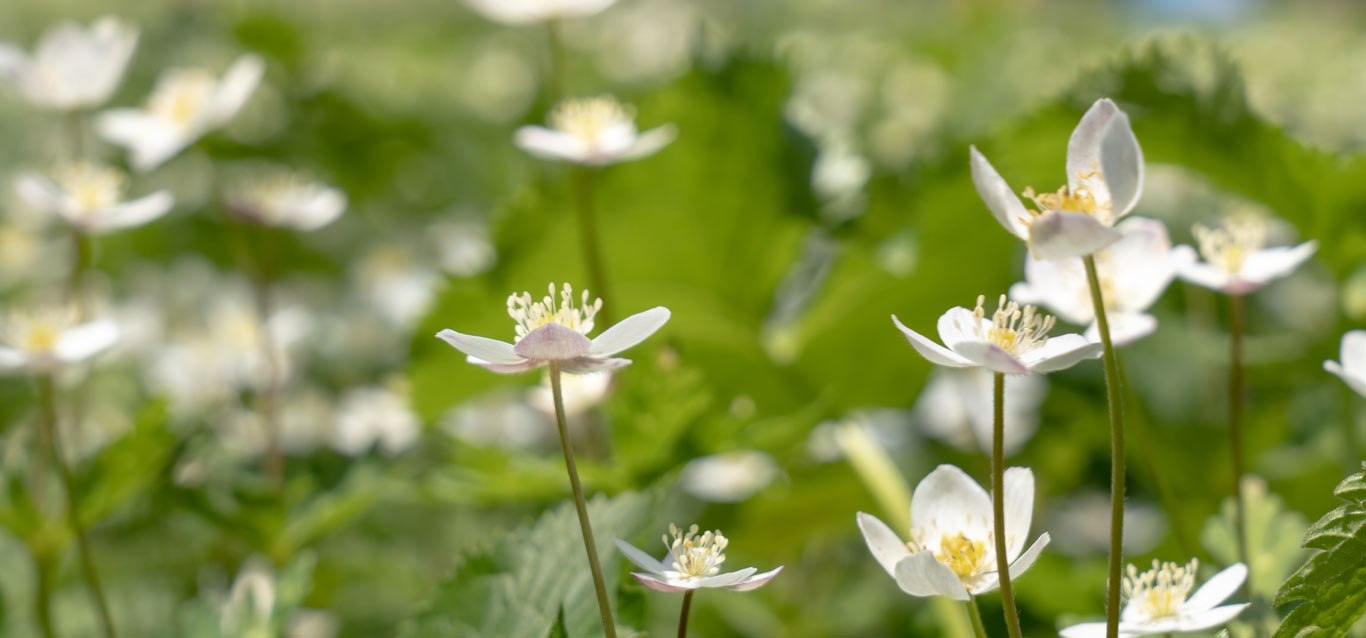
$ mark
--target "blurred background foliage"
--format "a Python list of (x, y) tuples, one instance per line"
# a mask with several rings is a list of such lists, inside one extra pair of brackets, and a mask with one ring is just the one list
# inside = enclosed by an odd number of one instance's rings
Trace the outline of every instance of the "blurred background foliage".
[[(675, 122), (679, 140), (652, 158), (598, 171), (595, 192), (615, 315), (664, 304), (674, 317), (658, 336), (635, 349), (609, 400), (576, 416), (576, 435), (601, 541), (617, 534), (649, 549), (671, 521), (725, 530), (732, 565), (787, 566), (771, 585), (749, 594), (703, 593), (694, 605), (695, 636), (937, 636), (943, 629), (929, 602), (904, 596), (867, 554), (852, 518), (858, 509), (889, 516), (843, 457), (834, 424), (856, 421), (886, 447), (910, 486), (938, 463), (954, 462), (985, 482), (986, 458), (933, 439), (912, 408), (930, 370), (887, 322), (893, 311), (910, 327), (929, 327), (946, 308), (997, 294), (1022, 277), (1023, 247), (991, 221), (968, 179), (967, 145), (978, 144), (1012, 184), (1050, 190), (1060, 182), (1067, 136), (1087, 104), (1110, 95), (1129, 113), (1148, 162), (1148, 183), (1137, 213), (1166, 221), (1175, 242), (1191, 243), (1190, 226), (1251, 203), (1285, 220), (1284, 241), (1316, 237), (1321, 247), (1312, 264), (1250, 299), (1248, 469), (1257, 476), (1255, 589), (1268, 599), (1299, 562), (1304, 526), (1336, 505), (1331, 488), (1358, 465), (1366, 436), (1360, 399), (1322, 369), (1343, 331), (1366, 320), (1366, 108), (1366, 10), (1354, 2), (999, 2), (624, 0), (600, 15), (564, 24), (571, 94), (613, 93), (635, 104), (642, 127)], [(67, 426), (97, 558), (124, 636), (242, 636), (252, 629), (232, 620), (263, 586), (274, 594), (256, 635), (590, 636), (596, 620), (550, 421), (535, 406), (536, 375), (503, 378), (475, 367), (431, 336), (441, 328), (510, 339), (504, 297), (557, 280), (585, 284), (567, 170), (526, 157), (509, 140), (518, 124), (542, 122), (549, 107), (543, 30), (493, 25), (452, 0), (254, 2), (18, 0), (0, 5), (0, 39), (28, 46), (55, 21), (114, 13), (141, 25), (139, 48), (113, 104), (137, 104), (166, 65), (221, 67), (248, 49), (267, 57), (267, 78), (234, 123), (135, 183), (135, 189), (171, 188), (178, 204), (168, 219), (97, 242), (96, 282), (125, 326), (144, 326), (91, 374), (80, 420)], [(1224, 406), (1227, 340), (1218, 296), (1178, 281), (1158, 304), (1159, 332), (1122, 351), (1129, 392), (1131, 560), (1199, 558), (1213, 567), (1231, 561)], [(218, 213), (219, 174), (259, 157), (306, 170), (345, 191), (352, 202), (342, 220), (312, 235), (270, 237), (284, 271), (280, 293), (303, 319), (285, 395), (289, 477), (278, 492), (260, 478), (259, 452), (238, 425), (254, 393), (213, 376), (194, 339), (242, 349), (233, 314), (249, 304)], [(1053, 531), (1055, 542), (1016, 588), (1028, 636), (1102, 612), (1109, 442), (1099, 362), (1052, 375), (1038, 431), (1009, 462), (1032, 467), (1040, 483), (1034, 529)], [(4, 636), (32, 636), (33, 566), (25, 545), (55, 544), (61, 635), (90, 635), (96, 627), (67, 538), (36, 515), (20, 484), (34, 390), (18, 378), (0, 382), (5, 495), (0, 504)], [(60, 284), (71, 247), (6, 188), (0, 239), (0, 304), (18, 306)], [(407, 449), (343, 450), (330, 442), (338, 421), (367, 405), (364, 388), (411, 406), (422, 433)], [(63, 123), (8, 96), (0, 104), (0, 162), (7, 173), (49, 163), (63, 143)], [(660, 636), (671, 632), (679, 601), (624, 580), (626, 566), (603, 545), (622, 623)], [(708, 503), (683, 467), (697, 457), (742, 450), (762, 452), (754, 467), (712, 480), (737, 491), (737, 503)], [(1001, 633), (997, 597), (983, 599), (989, 631)]]

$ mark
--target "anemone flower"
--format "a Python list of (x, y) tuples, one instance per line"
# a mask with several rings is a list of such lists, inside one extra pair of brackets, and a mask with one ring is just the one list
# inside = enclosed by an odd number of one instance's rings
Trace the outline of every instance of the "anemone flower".
[(634, 109), (610, 96), (600, 96), (595, 98), (562, 100), (550, 113), (547, 127), (531, 125), (523, 126), (516, 131), (514, 141), (521, 149), (541, 159), (591, 166), (603, 166), (647, 157), (672, 142), (676, 135), (676, 128), (668, 124), (643, 132), (637, 131)]
[(1227, 217), (1221, 227), (1212, 229), (1198, 224), (1193, 229), (1203, 261), (1192, 261), (1181, 268), (1180, 276), (1187, 281), (1231, 295), (1244, 295), (1255, 291), (1273, 280), (1289, 274), (1315, 253), (1318, 244), (1311, 240), (1295, 246), (1266, 247), (1267, 221), (1264, 217), (1251, 213), (1241, 213)]
[(615, 4), (616, 0), (465, 0), (465, 4), (488, 19), (505, 24), (529, 24), (567, 18), (588, 16), (596, 14)]
[(96, 20), (87, 28), (71, 22), (63, 22), (46, 32), (30, 56), (10, 45), (0, 44), (0, 75), (10, 80), (22, 97), (35, 106), (65, 111), (93, 107), (106, 101), (121, 81), (138, 39), (138, 28), (114, 17), (107, 16)]
[(1340, 355), (1341, 362), (1328, 360), (1324, 362), (1324, 369), (1338, 377), (1359, 394), (1366, 396), (1366, 330), (1354, 330), (1344, 334), (1341, 340)]
[(114, 345), (120, 334), (117, 325), (112, 319), (100, 319), (80, 324), (74, 309), (63, 309), (26, 314), (14, 313), (0, 327), (0, 371), (17, 371), (46, 373), (63, 365), (77, 363), (90, 358)]
[(958, 307), (952, 308), (940, 317), (938, 325), (942, 346), (903, 325), (894, 314), (891, 319), (916, 351), (932, 363), (955, 368), (984, 367), (998, 373), (1013, 374), (1044, 373), (1067, 368), (1084, 359), (1100, 357), (1103, 346), (1076, 333), (1052, 337), (1047, 334), (1054, 324), (1054, 317), (1038, 314), (1033, 306), (1023, 307), (1001, 295), (997, 309), (990, 320), (986, 319), (984, 307), (985, 296), (979, 296), (974, 310)]
[(682, 592), (703, 588), (720, 588), (738, 591), (749, 591), (764, 585), (782, 570), (782, 566), (759, 574), (754, 566), (722, 574), (721, 566), (727, 558), (724, 553), (729, 541), (720, 531), (708, 531), (699, 535), (699, 527), (694, 524), (684, 531), (671, 523), (670, 534), (663, 537), (668, 553), (663, 561), (656, 560), (647, 553), (619, 538), (614, 538), (616, 545), (629, 560), (645, 572), (631, 572), (641, 584), (651, 589), (664, 592)]
[(337, 219), (344, 211), (348, 202), (346, 195), (337, 189), (285, 169), (273, 169), (240, 182), (226, 193), (224, 198), (228, 211), (239, 219), (252, 223), (306, 232), (322, 228)]
[[(1118, 631), (1120, 636), (1131, 637), (1200, 631), (1224, 624), (1239, 614), (1248, 604), (1219, 605), (1241, 586), (1247, 575), (1247, 568), (1241, 563), (1234, 564), (1213, 576), (1191, 595), (1198, 561), (1193, 559), (1186, 566), (1154, 560), (1152, 570), (1141, 573), (1131, 564), (1123, 581), (1122, 589), (1126, 602), (1121, 615)], [(1106, 635), (1106, 626), (1104, 622), (1081, 623), (1064, 629), (1059, 634), (1064, 638), (1100, 638)]]
[(162, 190), (131, 200), (123, 200), (127, 181), (125, 174), (106, 166), (90, 163), (77, 163), (59, 166), (51, 178), (36, 172), (25, 172), (15, 179), (16, 192), (27, 204), (41, 211), (56, 215), (83, 232), (94, 234), (105, 233), (141, 225), (160, 217), (172, 208), (174, 199), (170, 192)]

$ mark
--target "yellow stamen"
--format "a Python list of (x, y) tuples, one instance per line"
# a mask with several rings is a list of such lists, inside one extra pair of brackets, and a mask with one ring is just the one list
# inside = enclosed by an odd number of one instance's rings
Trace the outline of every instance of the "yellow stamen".
[(960, 579), (965, 581), (985, 571), (987, 567), (987, 543), (983, 540), (971, 540), (960, 531), (956, 536), (945, 535), (941, 538), (939, 551), (935, 553), (935, 558), (941, 563), (950, 568)]
[(568, 99), (559, 103), (549, 115), (549, 122), (552, 128), (562, 131), (591, 144), (597, 141), (600, 136), (611, 127), (630, 122), (635, 118), (634, 108), (623, 104), (612, 96), (600, 96), (594, 98)]
[(1004, 294), (999, 297), (998, 308), (992, 315), (991, 327), (984, 330), (980, 325), (985, 317), (985, 295), (979, 295), (974, 312), (975, 321), (972, 328), (979, 339), (993, 343), (1012, 356), (1018, 356), (1042, 346), (1049, 340), (1047, 334), (1057, 322), (1053, 316), (1038, 314), (1034, 306), (1028, 305), (1021, 308), (1018, 303), (1011, 301)]
[(202, 69), (176, 69), (166, 73), (158, 83), (148, 102), (148, 110), (162, 118), (181, 125), (188, 125), (200, 115), (217, 87), (217, 80), (209, 72)]
[(510, 295), (507, 300), (508, 313), (517, 322), (516, 337), (520, 339), (533, 330), (550, 323), (556, 323), (585, 335), (593, 329), (595, 316), (602, 306), (602, 300), (599, 298), (590, 303), (589, 291), (584, 290), (581, 295), (580, 304), (575, 305), (572, 287), (566, 282), (559, 293), (559, 302), (556, 301), (556, 285), (551, 283), (548, 289), (548, 294), (538, 302), (534, 302), (529, 292)]
[(1198, 566), (1198, 559), (1193, 559), (1185, 567), (1174, 563), (1163, 563), (1154, 559), (1152, 569), (1140, 574), (1134, 565), (1130, 564), (1122, 584), (1122, 592), (1129, 605), (1137, 605), (1136, 609), (1149, 620), (1153, 620), (1175, 616), (1181, 609), (1194, 583), (1194, 576)]
[[(671, 523), (669, 528), (670, 534), (662, 537), (669, 550), (672, 561), (671, 566), (680, 577), (690, 579), (701, 578), (719, 573), (721, 564), (725, 561), (724, 549), (728, 546), (728, 539), (718, 531), (707, 531), (698, 537), (699, 525), (693, 524), (685, 531)], [(669, 536), (673, 537), (672, 543)]]
[(1106, 224), (1112, 223), (1113, 213), (1112, 205), (1108, 198), (1098, 195), (1104, 186), (1101, 174), (1096, 171), (1076, 173), (1079, 185), (1073, 190), (1068, 186), (1061, 186), (1055, 193), (1036, 193), (1032, 187), (1027, 187), (1022, 194), (1025, 198), (1033, 201), (1039, 210), (1031, 212), (1031, 217), (1022, 221), (1028, 224), (1035, 218), (1046, 212), (1057, 211), (1070, 211), (1084, 213)]
[(1240, 213), (1226, 217), (1221, 227), (1213, 229), (1197, 224), (1192, 228), (1199, 245), (1199, 251), (1205, 260), (1231, 274), (1239, 273), (1248, 256), (1264, 247), (1267, 233), (1267, 224), (1264, 218), (1253, 213)]

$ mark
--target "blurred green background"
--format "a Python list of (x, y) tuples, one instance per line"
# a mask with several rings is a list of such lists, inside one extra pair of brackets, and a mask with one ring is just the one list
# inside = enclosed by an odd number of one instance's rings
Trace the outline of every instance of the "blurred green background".
[[(885, 446), (911, 487), (938, 463), (956, 463), (985, 483), (987, 459), (931, 437), (913, 407), (931, 369), (890, 325), (889, 314), (926, 330), (945, 309), (1001, 293), (1021, 277), (1025, 248), (991, 219), (968, 179), (967, 145), (977, 144), (1014, 186), (1060, 184), (1067, 134), (1094, 98), (1111, 96), (1129, 113), (1148, 162), (1148, 183), (1136, 214), (1165, 220), (1175, 242), (1191, 243), (1190, 226), (1250, 203), (1286, 220), (1285, 239), (1319, 239), (1313, 262), (1249, 299), (1249, 472), (1257, 475), (1255, 588), (1267, 596), (1299, 562), (1303, 526), (1337, 504), (1330, 491), (1363, 457), (1362, 401), (1320, 366), (1336, 356), (1340, 334), (1366, 320), (1366, 108), (1366, 7), (1354, 2), (1144, 1), (1094, 3), (750, 0), (623, 0), (600, 15), (563, 24), (571, 94), (612, 93), (635, 105), (642, 128), (674, 122), (680, 137), (654, 157), (598, 171), (595, 192), (616, 316), (662, 304), (674, 312), (669, 325), (629, 355), (610, 398), (576, 417), (581, 470), (592, 493), (599, 539), (620, 535), (653, 552), (669, 521), (722, 529), (731, 540), (728, 566), (787, 567), (769, 586), (745, 595), (706, 590), (694, 602), (693, 636), (932, 636), (946, 631), (932, 603), (903, 595), (869, 555), (853, 521), (859, 509), (892, 520), (841, 453), (834, 424), (857, 421)], [(171, 188), (178, 206), (165, 220), (97, 240), (95, 284), (132, 334), (91, 373), (80, 419), (66, 424), (98, 562), (123, 636), (249, 635), (225, 618), (242, 611), (253, 574), (275, 597), (258, 636), (498, 636), (502, 615), (536, 619), (527, 635), (546, 635), (562, 595), (569, 636), (590, 635), (597, 621), (551, 422), (526, 398), (540, 378), (491, 375), (431, 336), (441, 328), (511, 339), (504, 297), (558, 280), (586, 286), (566, 169), (525, 156), (510, 141), (517, 125), (543, 122), (549, 106), (544, 29), (494, 25), (453, 0), (302, 0), (279, 2), (12, 0), (0, 6), (0, 39), (28, 48), (55, 21), (115, 14), (140, 24), (139, 48), (112, 105), (138, 105), (165, 66), (200, 65), (218, 71), (245, 50), (265, 55), (268, 74), (239, 118), (152, 173), (134, 178), (134, 192)], [(1123, 350), (1130, 434), (1131, 559), (1231, 563), (1232, 543), (1219, 511), (1232, 486), (1225, 433), (1226, 305), (1214, 292), (1175, 282), (1156, 308), (1159, 332)], [(284, 395), (289, 477), (279, 492), (262, 481), (259, 453), (241, 427), (253, 390), (205, 372), (231, 354), (251, 308), (217, 209), (221, 174), (255, 157), (303, 169), (346, 192), (352, 202), (341, 220), (316, 233), (275, 237), (284, 272), (279, 294), (301, 318)], [(1033, 535), (1048, 529), (1055, 541), (1015, 588), (1028, 636), (1102, 613), (1109, 460), (1101, 364), (1091, 361), (1052, 376), (1037, 432), (1009, 462), (1033, 468), (1039, 484)], [(56, 605), (61, 636), (94, 635), (96, 625), (68, 537), (24, 514), (22, 469), (35, 409), (31, 384), (13, 377), (1, 382), (0, 615), (5, 636), (34, 636), (32, 542), (62, 546)], [(8, 175), (53, 161), (65, 124), (6, 93), (0, 104), (0, 162), (7, 177), (0, 237), (0, 305), (17, 307), (63, 280), (69, 247), (59, 231), (12, 195)], [(330, 442), (337, 423), (368, 405), (366, 388), (412, 408), (422, 435), (404, 450), (343, 451)], [(679, 599), (636, 586), (614, 550), (605, 556), (622, 622), (657, 636), (671, 634)], [(739, 450), (761, 451), (756, 470), (738, 473), (738, 503), (707, 503), (679, 475), (693, 458)], [(1003, 633), (997, 595), (982, 598), (989, 632)]]

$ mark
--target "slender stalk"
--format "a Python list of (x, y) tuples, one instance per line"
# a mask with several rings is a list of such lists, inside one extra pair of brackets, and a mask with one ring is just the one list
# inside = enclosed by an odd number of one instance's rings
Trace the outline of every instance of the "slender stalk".
[(549, 370), (558, 431), (575, 504), (601, 613), (606, 638), (615, 638), (616, 632), (604, 579), (592, 531), (586, 504), (576, 466), (568, 433), (562, 393), (559, 363), (552, 360), (549, 364)]
[(93, 558), (85, 528), (80, 519), (79, 498), (73, 477), (61, 454), (56, 433), (57, 415), (54, 378), (50, 375), (43, 375), (38, 380), (42, 415), (42, 427), (47, 430), (51, 445), (52, 459), (62, 481), (66, 497), (68, 523), (76, 540), (83, 574), (97, 609), (106, 638), (116, 638), (116, 633), (112, 618)]
[(75, 309), (79, 317), (84, 320), (84, 308), (82, 292), (84, 281), (85, 273), (91, 264), (92, 249), (90, 237), (78, 227), (73, 226), (71, 230), (72, 250), (72, 263), (66, 290), (66, 296)]
[(566, 96), (566, 56), (560, 31), (561, 27), (559, 20), (554, 19), (546, 22), (546, 30), (549, 53), (549, 90), (552, 103), (557, 102)]
[(1013, 638), (1021, 638), (1020, 622), (1015, 604), (1009, 570), (1010, 562), (1007, 554), (1004, 512), (1004, 374), (995, 372), (993, 383), (993, 403), (994, 409), (991, 477), (993, 509), (995, 550), (999, 583), (1002, 598), (1003, 610), (1009, 636)]
[(54, 629), (51, 605), (52, 577), (52, 567), (49, 560), (34, 550), (34, 566), (37, 583), (34, 601), (34, 611), (43, 638), (56, 638), (56, 633)]
[(281, 446), (281, 435), (277, 403), (280, 367), (269, 321), (274, 312), (272, 289), (273, 271), (268, 255), (259, 254), (267, 250), (253, 251), (248, 232), (250, 227), (234, 218), (230, 213), (224, 217), (228, 234), (238, 261), (251, 280), (257, 317), (258, 329), (262, 360), (265, 364), (264, 377), (257, 393), (257, 410), (261, 415), (265, 431), (267, 448), (265, 454), (264, 467), (265, 475), (275, 484), (282, 483), (285, 475), (285, 464)]
[(969, 595), (968, 600), (964, 603), (972, 630), (975, 638), (987, 638), (987, 635), (980, 611), (974, 596)]
[(1242, 358), (1243, 310), (1242, 296), (1229, 295), (1230, 342), (1229, 397), (1229, 437), (1235, 501), (1234, 516), (1235, 534), (1239, 559), (1249, 570), (1244, 583), (1250, 595), (1252, 591), (1253, 574), (1247, 538), (1246, 521), (1246, 506), (1240, 481), (1244, 473), (1244, 460), (1242, 423), (1244, 386)]
[[(593, 177), (592, 169), (586, 166), (574, 166), (573, 174), (580, 235), (583, 253), (589, 273), (589, 284), (596, 297), (607, 299), (614, 298), (609, 294), (607, 280), (599, 240), (594, 206), (592, 185)], [(605, 304), (599, 312), (597, 321), (602, 325), (612, 325), (611, 304)]]
[(1130, 422), (1140, 450), (1139, 458), (1152, 478), (1152, 483), (1165, 512), (1171, 520), (1171, 525), (1178, 546), (1183, 556), (1196, 556), (1199, 549), (1190, 537), (1184, 515), (1165, 474), (1159, 469), (1157, 461), (1162, 457), (1153, 443), (1150, 428), (1152, 424), (1128, 379), (1126, 368), (1121, 359), (1118, 366), (1120, 384), (1126, 393), (1127, 404), (1133, 407)]
[(1103, 346), (1105, 376), (1111, 433), (1111, 519), (1107, 601), (1106, 610), (1107, 638), (1117, 638), (1120, 612), (1120, 591), (1122, 576), (1122, 545), (1125, 481), (1124, 431), (1117, 362), (1108, 324), (1102, 292), (1093, 255), (1087, 255), (1083, 259), (1090, 288), (1093, 306)]
[(686, 638), (687, 634), (687, 628), (692, 598), (695, 590), (687, 590), (684, 595), (680, 612), (680, 618), (678, 627), (677, 638)]

